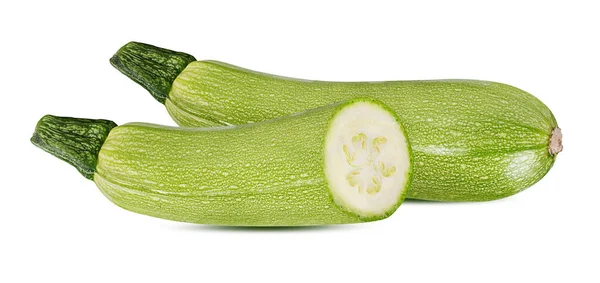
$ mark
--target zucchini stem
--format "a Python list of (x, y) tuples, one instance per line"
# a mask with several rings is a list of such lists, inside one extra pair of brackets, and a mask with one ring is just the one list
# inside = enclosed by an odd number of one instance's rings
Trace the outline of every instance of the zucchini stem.
[(47, 152), (72, 165), (86, 178), (92, 180), (96, 169), (99, 151), (112, 128), (118, 126), (114, 122), (107, 120), (81, 119), (82, 118), (61, 117), (46, 115), (40, 119), (32, 136), (31, 141), (33, 144)]
[(147, 44), (135, 42), (129, 42), (118, 50), (116, 54), (110, 59), (110, 63), (118, 70), (150, 92), (155, 99), (164, 104), (169, 94), (172, 84), (176, 78), (187, 66), (191, 62), (197, 60), (191, 55), (162, 48)]
[(548, 150), (550, 154), (550, 155), (554, 156), (561, 152), (563, 150), (561, 129), (559, 127), (555, 127), (552, 131), (550, 138), (550, 140)]

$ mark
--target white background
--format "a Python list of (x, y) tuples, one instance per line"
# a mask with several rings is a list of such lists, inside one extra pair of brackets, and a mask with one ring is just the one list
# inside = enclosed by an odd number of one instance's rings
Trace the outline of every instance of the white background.
[[(235, 280), (239, 282), (489, 282), (599, 282), (599, 227), (600, 208), (597, 155), (599, 146), (597, 98), (600, 75), (599, 11), (591, 1), (497, 1), (415, 1), (375, 2), (361, 5), (353, 2), (300, 1), (296, 4), (222, 1), (185, 3), (176, 1), (149, 2), (73, 1), (4, 1), (0, 4), (1, 110), (0, 282), (207, 282)], [(485, 203), (437, 203), (406, 201), (390, 219), (366, 224), (302, 229), (232, 229), (171, 222), (128, 212), (107, 201), (91, 181), (83, 178), (74, 168), (31, 145), (29, 139), (37, 120), (45, 114), (110, 119), (120, 123), (140, 121), (174, 125), (163, 107), (144, 90), (111, 67), (108, 60), (119, 47), (132, 39), (194, 54), (197, 59), (214, 59), (265, 72), (308, 79), (352, 81), (463, 78), (491, 80), (512, 84), (537, 96), (551, 108), (563, 130), (565, 149), (548, 175), (533, 187), (511, 198)]]

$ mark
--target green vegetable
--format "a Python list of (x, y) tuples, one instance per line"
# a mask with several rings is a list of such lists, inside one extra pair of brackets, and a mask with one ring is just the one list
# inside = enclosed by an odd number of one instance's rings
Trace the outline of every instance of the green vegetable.
[[(543, 103), (530, 94), (509, 85), (485, 81), (463, 80), (366, 82), (332, 82), (300, 80), (260, 73), (215, 61), (202, 61), (188, 62), (194, 57), (145, 44), (132, 42), (120, 49), (110, 61), (116, 68), (143, 85), (162, 85), (161, 92), (151, 92), (164, 105), (172, 117), (181, 126), (203, 126), (236, 125), (260, 121), (359, 96), (367, 96), (382, 100), (392, 108), (402, 120), (410, 137), (415, 161), (414, 178), (408, 198), (443, 201), (482, 201), (498, 199), (518, 193), (536, 183), (549, 171), (562, 147), (562, 136), (552, 113)], [(158, 78), (143, 75), (149, 72), (160, 72), (171, 74), (180, 73), (175, 79), (167, 79), (169, 86), (154, 83)], [(180, 58), (175, 65), (157, 66), (152, 63), (174, 57)], [(135, 79), (136, 74), (143, 74), (142, 78)]]
[(137, 123), (118, 126), (109, 121), (46, 116), (39, 121), (32, 140), (34, 144), (75, 166), (84, 176), (93, 180), (106, 197), (119, 206), (135, 212), (172, 220), (208, 224), (255, 226), (338, 224), (371, 221), (385, 218), (392, 214), (404, 199), (411, 179), (411, 151), (402, 126), (393, 111), (374, 99), (357, 99), (335, 104), (280, 118), (242, 126), (206, 128), (179, 128)]

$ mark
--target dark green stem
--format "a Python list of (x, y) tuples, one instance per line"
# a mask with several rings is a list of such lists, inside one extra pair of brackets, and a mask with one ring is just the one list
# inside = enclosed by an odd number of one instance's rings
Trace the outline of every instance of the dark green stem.
[(92, 180), (96, 169), (98, 154), (111, 129), (117, 126), (114, 122), (107, 120), (101, 120), (61, 117), (45, 115), (38, 123), (31, 139), (33, 144), (72, 165), (85, 177)]
[(130, 42), (120, 48), (114, 56), (110, 60), (111, 64), (122, 73), (149, 91), (155, 99), (164, 104), (165, 101), (171, 89), (172, 84), (176, 78), (185, 68), (190, 63), (197, 60), (193, 56), (185, 53), (170, 50), (142, 43), (134, 42)]

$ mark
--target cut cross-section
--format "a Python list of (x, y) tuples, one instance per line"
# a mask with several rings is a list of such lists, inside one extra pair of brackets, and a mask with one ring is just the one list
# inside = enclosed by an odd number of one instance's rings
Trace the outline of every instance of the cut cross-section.
[(333, 118), (326, 138), (325, 155), (325, 172), (335, 201), (345, 209), (364, 218), (380, 218), (390, 214), (396, 209), (400, 199), (404, 198), (410, 182), (411, 166), (411, 159), (410, 147), (404, 130), (395, 113), (379, 102), (372, 100), (364, 100), (342, 108)]

